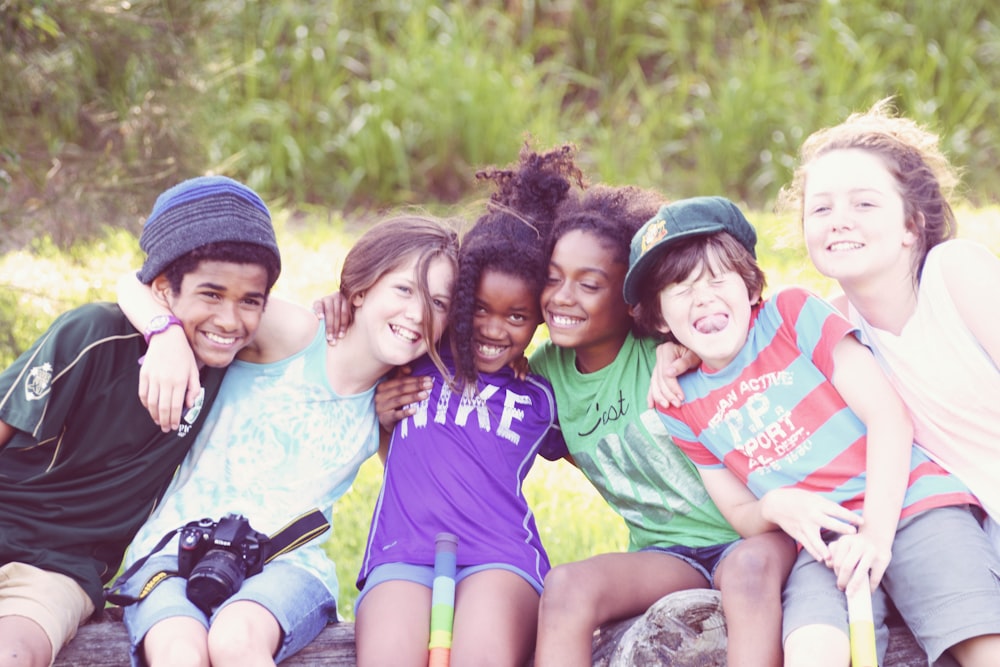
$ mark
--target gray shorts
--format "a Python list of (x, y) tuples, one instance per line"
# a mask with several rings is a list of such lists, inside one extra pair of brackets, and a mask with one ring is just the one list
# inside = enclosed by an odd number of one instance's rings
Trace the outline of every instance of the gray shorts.
[[(328, 623), (337, 621), (336, 601), (321, 580), (301, 567), (284, 562), (279, 559), (266, 565), (261, 573), (246, 579), (239, 590), (208, 617), (186, 597), (186, 579), (172, 576), (158, 584), (142, 601), (125, 607), (124, 618), (130, 638), (133, 667), (139, 667), (145, 664), (141, 647), (142, 641), (154, 624), (167, 618), (182, 616), (197, 619), (206, 629), (222, 608), (237, 600), (251, 600), (263, 606), (276, 618), (283, 633), (281, 645), (274, 661), (279, 662), (302, 649), (316, 637)], [(134, 596), (152, 574), (158, 571), (177, 571), (177, 555), (153, 556), (131, 579), (123, 592)]]
[[(900, 521), (893, 545), (893, 556), (880, 587), (871, 595), (880, 663), (884, 659), (889, 634), (884, 622), (888, 606), (887, 593), (933, 665), (955, 665), (946, 651), (959, 642), (982, 635), (1000, 633), (1000, 558), (972, 513), (964, 506), (932, 509)], [(837, 588), (834, 572), (802, 550), (787, 581), (783, 594), (783, 641), (795, 629), (812, 624), (831, 625), (849, 634), (846, 598)]]

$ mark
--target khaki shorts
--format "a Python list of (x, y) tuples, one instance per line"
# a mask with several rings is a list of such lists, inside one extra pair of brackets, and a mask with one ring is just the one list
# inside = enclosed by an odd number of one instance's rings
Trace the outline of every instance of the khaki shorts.
[(20, 616), (28, 618), (41, 626), (51, 643), (53, 659), (68, 641), (74, 637), (79, 626), (94, 613), (93, 602), (78, 583), (66, 575), (48, 571), (26, 564), (14, 562), (0, 566), (0, 616)]

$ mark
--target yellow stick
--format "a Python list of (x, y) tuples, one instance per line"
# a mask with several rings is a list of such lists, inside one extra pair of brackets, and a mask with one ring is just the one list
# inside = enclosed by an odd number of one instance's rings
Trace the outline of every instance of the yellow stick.
[(854, 575), (863, 577), (864, 581), (857, 582), (853, 581), (848, 587), (849, 591), (856, 582), (856, 590), (847, 597), (850, 637), (851, 663), (852, 667), (878, 667), (877, 651), (876, 647), (871, 596), (867, 573)]

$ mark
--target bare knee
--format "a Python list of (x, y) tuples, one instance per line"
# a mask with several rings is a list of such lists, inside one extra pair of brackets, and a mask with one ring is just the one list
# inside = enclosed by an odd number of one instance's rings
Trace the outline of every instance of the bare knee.
[(587, 584), (585, 574), (577, 563), (566, 563), (552, 568), (545, 578), (543, 592), (540, 600), (539, 615), (548, 618), (555, 616), (570, 616), (577, 617), (588, 615), (588, 611), (596, 607), (595, 593)]
[(168, 666), (173, 667), (208, 667), (209, 663), (207, 649), (204, 645), (189, 641), (176, 641), (152, 651), (144, 649), (147, 663), (152, 667)]
[(797, 629), (790, 634), (784, 645), (785, 667), (848, 667), (850, 663), (850, 648), (848, 636), (841, 631), (831, 626), (821, 625), (807, 625)]
[(44, 631), (37, 623), (25, 617), (17, 616), (0, 617), (0, 667), (47, 667), (52, 659), (52, 645)]
[(205, 629), (200, 622), (188, 617), (175, 617), (163, 620), (153, 626), (144, 638), (142, 648), (147, 663), (153, 667), (166, 666), (175, 667), (208, 667), (209, 661)]
[(746, 597), (752, 600), (758, 598), (779, 595), (783, 586), (795, 557), (794, 544), (783, 539), (769, 539), (761, 542), (746, 541), (739, 547), (731, 551), (720, 564), (716, 574), (716, 586), (723, 592), (723, 597)]
[(242, 601), (228, 606), (218, 614), (209, 631), (208, 638), (208, 649), (211, 664), (215, 667), (226, 667), (230, 665), (244, 667), (255, 664), (267, 664), (276, 652), (281, 639), (281, 629), (275, 617), (265, 608), (257, 603)]

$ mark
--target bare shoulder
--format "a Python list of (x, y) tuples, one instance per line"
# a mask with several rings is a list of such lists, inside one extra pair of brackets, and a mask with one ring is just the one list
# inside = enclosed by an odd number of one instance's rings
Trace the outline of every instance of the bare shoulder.
[(932, 248), (928, 255), (928, 260), (935, 259), (946, 269), (959, 269), (967, 261), (991, 263), (1000, 263), (1000, 259), (988, 248), (984, 245), (975, 241), (967, 239), (953, 239), (944, 242)]
[[(984, 245), (969, 240), (955, 239), (941, 244), (933, 248), (927, 259), (928, 266), (938, 263), (940, 275), (951, 293), (959, 298), (966, 293), (993, 293), (996, 282), (1000, 275), (1000, 258)], [(925, 272), (928, 270), (925, 264)]]

